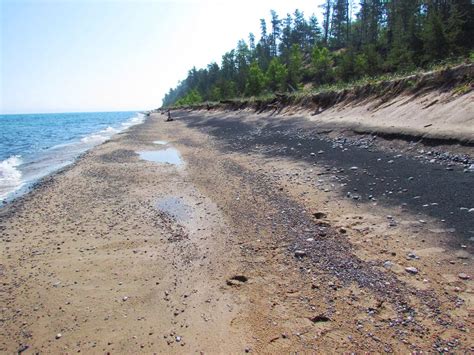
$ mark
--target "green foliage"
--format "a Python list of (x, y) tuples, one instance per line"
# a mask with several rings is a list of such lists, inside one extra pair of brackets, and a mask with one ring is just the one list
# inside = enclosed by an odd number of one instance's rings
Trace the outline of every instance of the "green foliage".
[(297, 44), (293, 44), (291, 49), (288, 67), (288, 82), (291, 87), (295, 89), (300, 85), (302, 79), (303, 69), (303, 59), (301, 51)]
[(474, 59), (474, 7), (470, 0), (436, 1), (404, 0), (391, 1), (375, 0), (360, 0), (356, 14), (351, 13), (356, 9), (354, 2), (346, 0), (325, 0), (321, 7), (323, 20), (321, 28), (315, 15), (306, 18), (303, 12), (298, 9), (282, 18), (272, 9), (268, 28), (266, 19), (260, 20), (260, 39), (251, 33), (247, 41), (240, 40), (236, 47), (223, 55), (220, 63), (211, 63), (203, 69), (192, 68), (185, 79), (167, 93), (163, 100), (163, 106), (176, 105), (190, 105), (210, 100), (214, 101), (278, 91), (295, 91), (310, 82), (316, 84), (318, 88), (338, 87), (357, 80), (394, 73), (411, 72), (419, 68), (429, 68), (434, 64), (439, 65), (460, 57)]
[(435, 11), (431, 11), (428, 15), (425, 21), (421, 35), (423, 40), (423, 43), (425, 54), (423, 59), (428, 62), (444, 58), (448, 52), (448, 42), (447, 38), (445, 34), (444, 28), (441, 17), (439, 12)]
[(270, 63), (266, 73), (268, 84), (269, 89), (274, 92), (279, 91), (286, 91), (286, 84), (288, 75), (288, 71), (285, 65), (281, 63), (278, 58), (273, 58)]
[(203, 100), (201, 96), (198, 92), (197, 90), (191, 90), (187, 95), (176, 101), (175, 105), (180, 106), (190, 105), (202, 103), (204, 101)]
[(333, 81), (334, 74), (333, 73), (333, 62), (331, 54), (326, 47), (321, 47), (315, 46), (312, 51), (311, 58), (311, 73), (314, 79), (313, 79), (315, 83), (320, 84), (327, 83)]
[(262, 93), (266, 85), (266, 78), (264, 73), (257, 62), (253, 61), (250, 66), (246, 85), (246, 89), (245, 91), (247, 95), (252, 96), (256, 96)]

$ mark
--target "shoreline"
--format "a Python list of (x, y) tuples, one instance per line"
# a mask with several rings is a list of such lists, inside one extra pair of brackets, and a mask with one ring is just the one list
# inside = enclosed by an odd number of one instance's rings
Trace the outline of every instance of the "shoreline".
[[(292, 121), (286, 132), (270, 118), (177, 112), (173, 122), (166, 122), (158, 113), (86, 152), (71, 165), (42, 179), (38, 188), (0, 210), (1, 271), (4, 281), (2, 288), (0, 351), (79, 352), (236, 352), (343, 351), (404, 352), (447, 348), (451, 351), (468, 351), (474, 347), (468, 333), (472, 326), (473, 286), (469, 273), (473, 265), (472, 246), (450, 245), (451, 234), (438, 218), (389, 205), (346, 197), (345, 184), (363, 197), (363, 168), (341, 171), (329, 145), (318, 153), (318, 144), (330, 144), (318, 135), (305, 142), (301, 122)], [(138, 159), (138, 152), (175, 148), (186, 164), (181, 167)], [(341, 147), (347, 156), (357, 160), (362, 148), (349, 144)], [(388, 154), (373, 145), (367, 154)], [(376, 176), (381, 172), (367, 165), (366, 170)], [(277, 140), (279, 128), (287, 140)], [(154, 144), (159, 139), (167, 144)]]
[[(85, 136), (78, 138), (74, 141), (59, 144), (49, 148), (47, 150), (37, 153), (37, 159), (23, 162), (17, 166), (26, 165), (38, 164), (38, 159), (42, 157), (39, 155), (62, 146), (63, 148), (83, 144), (90, 144), (90, 147), (80, 148), (76, 148), (76, 151), (73, 151), (74, 156), (72, 161), (64, 161), (51, 167), (43, 168), (51, 171), (47, 172), (39, 172), (39, 177), (31, 177), (24, 181), (25, 177), (23, 176), (25, 172), (17, 169), (20, 173), (22, 177), (22, 183), (12, 191), (8, 192), (6, 196), (0, 201), (0, 210), (11, 203), (34, 190), (43, 179), (55, 174), (72, 165), (85, 154), (92, 149), (100, 145), (105, 143), (117, 135), (124, 132), (132, 127), (145, 121), (147, 117), (145, 113), (137, 112), (126, 120), (120, 123), (122, 129), (120, 130), (109, 125), (106, 129), (91, 132)], [(110, 135), (104, 136), (104, 134), (110, 133), (109, 129), (116, 131)], [(99, 139), (100, 143), (90, 143), (90, 141)], [(136, 118), (142, 122), (137, 123), (133, 123)], [(61, 156), (61, 160), (65, 159)], [(6, 159), (7, 160), (14, 156)]]

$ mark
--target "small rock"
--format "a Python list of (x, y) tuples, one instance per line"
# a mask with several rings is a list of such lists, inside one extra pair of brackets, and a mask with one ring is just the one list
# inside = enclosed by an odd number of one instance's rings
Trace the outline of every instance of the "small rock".
[(55, 338), (58, 339), (59, 339), (63, 336), (61, 335), (63, 334), (60, 333), (56, 334)]
[(328, 217), (326, 216), (328, 215), (324, 212), (320, 211), (316, 212), (314, 212), (313, 215), (316, 219), (320, 219)]
[(299, 258), (303, 258), (303, 257), (307, 256), (307, 255), (306, 251), (302, 250), (296, 250), (294, 253), (295, 257)]
[(460, 279), (465, 280), (469, 280), (470, 278), (470, 276), (465, 273), (459, 273), (458, 276)]
[(416, 274), (418, 273), (418, 269), (414, 267), (407, 267), (405, 268), (406, 272), (407, 272), (411, 274)]

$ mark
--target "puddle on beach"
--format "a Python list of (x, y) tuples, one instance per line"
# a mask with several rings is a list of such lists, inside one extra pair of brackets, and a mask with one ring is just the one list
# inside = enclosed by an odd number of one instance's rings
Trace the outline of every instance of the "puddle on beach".
[(179, 151), (173, 148), (166, 148), (168, 149), (149, 151), (142, 151), (138, 152), (141, 159), (158, 163), (163, 163), (175, 165), (182, 165), (183, 161), (179, 152)]
[(185, 204), (182, 199), (174, 196), (163, 198), (158, 200), (155, 205), (157, 209), (167, 214), (173, 218), (180, 222), (184, 222), (191, 219), (192, 211), (191, 207)]
[(168, 144), (168, 142), (160, 140), (157, 140), (152, 143), (159, 145), (164, 145)]

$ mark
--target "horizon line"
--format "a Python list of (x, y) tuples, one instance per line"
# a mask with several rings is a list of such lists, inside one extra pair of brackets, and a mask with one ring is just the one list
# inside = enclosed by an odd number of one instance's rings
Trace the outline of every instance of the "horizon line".
[(32, 114), (30, 115), (39, 114), (60, 114), (81, 113), (104, 113), (125, 112), (145, 112), (150, 110), (152, 109), (141, 109), (135, 110), (131, 109), (133, 110), (98, 110), (84, 111), (80, 110), (66, 111), (59, 111), (37, 112), (7, 112), (9, 113), (0, 112), (0, 115), (25, 115)]

